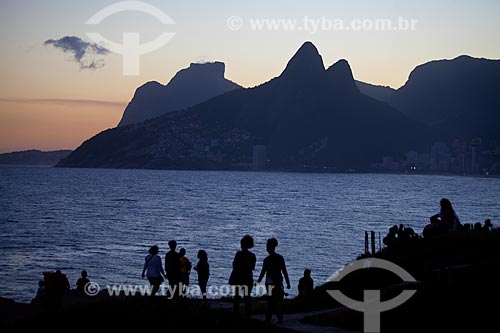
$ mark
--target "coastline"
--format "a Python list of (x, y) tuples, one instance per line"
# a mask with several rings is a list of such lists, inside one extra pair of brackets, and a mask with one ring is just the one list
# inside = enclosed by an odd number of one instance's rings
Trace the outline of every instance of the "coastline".
[(73, 167), (50, 165), (18, 164), (0, 164), (0, 167), (37, 167), (46, 168), (69, 169), (81, 169), (90, 170), (94, 169), (99, 170), (145, 170), (168, 171), (178, 171), (223, 172), (237, 172), (260, 173), (271, 173), (324, 174), (334, 174), (375, 175), (383, 174), (384, 175), (399, 175), (404, 176), (408, 175), (423, 176), (463, 177), (466, 178), (491, 179), (500, 179), (500, 175), (490, 174), (469, 174), (429, 172), (403, 172), (366, 170), (362, 171), (350, 170), (341, 171), (335, 170), (323, 170), (320, 168), (315, 169), (293, 168), (271, 169), (262, 169), (258, 170), (241, 168), (243, 169), (214, 169), (192, 168), (159, 168), (109, 167)]

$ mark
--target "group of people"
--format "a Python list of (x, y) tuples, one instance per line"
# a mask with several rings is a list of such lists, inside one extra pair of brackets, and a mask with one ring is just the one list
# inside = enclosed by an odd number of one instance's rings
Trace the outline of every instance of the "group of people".
[[(452, 232), (460, 231), (464, 232), (473, 231), (485, 231), (490, 232), (496, 229), (489, 218), (485, 220), (484, 225), (479, 222), (472, 224), (466, 223), (463, 225), (450, 200), (446, 198), (442, 198), (440, 201), (440, 208), (439, 212), (429, 217), (429, 222), (423, 229), (422, 234), (424, 238), (430, 238)], [(410, 241), (420, 238), (420, 236), (410, 227), (400, 224), (399, 226), (395, 225), (389, 229), (389, 233), (383, 239), (383, 243), (388, 247), (395, 247), (406, 244)]]
[[(58, 270), (54, 272), (43, 272), (44, 279), (38, 282), (38, 289), (35, 297), (32, 301), (33, 304), (44, 304), (52, 306), (57, 306), (61, 304), (64, 297), (66, 295), (72, 290), (67, 275)], [(75, 292), (79, 295), (85, 295), (84, 291), (86, 286), (89, 282), (87, 270), (81, 271), (81, 277), (77, 280)]]
[(399, 246), (397, 245), (407, 244), (411, 240), (418, 239), (419, 235), (410, 227), (400, 224), (399, 227), (395, 225), (389, 229), (388, 235), (383, 238), (383, 243), (388, 247)]
[[(147, 277), (152, 287), (151, 295), (155, 296), (164, 280), (163, 277), (167, 278), (173, 298), (181, 296), (184, 289), (189, 286), (189, 281), (192, 264), (186, 256), (186, 251), (183, 247), (177, 252), (177, 242), (171, 239), (168, 244), (170, 249), (165, 256), (165, 271), (163, 268), (162, 261), (159, 255), (159, 247), (155, 244), (149, 249), (149, 253), (146, 257), (142, 273), (142, 277)], [(197, 255), (198, 263), (194, 268), (198, 275), (198, 284), (202, 293), (204, 301), (206, 298), (206, 290), (210, 272), (207, 253), (203, 250), (199, 250)]]
[[(172, 298), (182, 297), (184, 289), (189, 286), (191, 269), (197, 271), (198, 283), (204, 301), (207, 301), (207, 286), (210, 274), (210, 268), (207, 252), (200, 249), (197, 254), (198, 263), (193, 267), (191, 262), (186, 256), (186, 251), (183, 247), (177, 252), (177, 243), (174, 239), (168, 242), (169, 250), (165, 255), (164, 268), (159, 253), (159, 247), (155, 245), (151, 246), (145, 260), (141, 277), (147, 277), (152, 287), (151, 295), (156, 296), (165, 277), (168, 281)], [(284, 257), (276, 252), (279, 241), (275, 238), (269, 238), (266, 244), (268, 255), (263, 261), (262, 269), (258, 277), (257, 282), (265, 281), (268, 303), (266, 319), (269, 323), (275, 313), (280, 324), (283, 320), (283, 312), (281, 306), (281, 302), (286, 294), (285, 288), (290, 289), (290, 281)], [(240, 304), (243, 300), (246, 315), (251, 316), (251, 293), (254, 286), (254, 279), (253, 272), (256, 266), (257, 258), (251, 250), (254, 246), (254, 240), (252, 236), (246, 235), (239, 240), (241, 248), (234, 257), (228, 283), (234, 287), (233, 311), (239, 314)], [(57, 305), (61, 303), (63, 298), (71, 289), (67, 276), (59, 270), (55, 272), (44, 272), (44, 280), (39, 282), (39, 288), (33, 303), (43, 303)], [(443, 198), (440, 201), (440, 212), (430, 217), (430, 222), (423, 230), (423, 236), (428, 237), (462, 229), (462, 224), (449, 199)], [(419, 237), (411, 228), (394, 225), (384, 239), (384, 245), (393, 246)], [(298, 287), (299, 297), (314, 291), (314, 284), (310, 270), (306, 269), (303, 276), (299, 281)], [(80, 277), (76, 283), (76, 293), (84, 295), (86, 285), (90, 283), (87, 272), (83, 270)], [(493, 226), (490, 220), (486, 220), (484, 227), (479, 223), (474, 226), (474, 230), (489, 231), (493, 230)]]
[[(174, 239), (167, 243), (170, 249), (165, 256), (165, 271), (163, 268), (158, 246), (154, 245), (149, 249), (149, 253), (146, 257), (141, 277), (147, 277), (152, 287), (151, 296), (156, 295), (165, 277), (168, 281), (173, 297), (181, 297), (183, 288), (189, 286), (189, 276), (192, 265), (185, 255), (185, 249), (176, 252), (177, 243)], [(281, 306), (281, 302), (286, 294), (284, 283), (286, 283), (286, 288), (290, 289), (290, 282), (284, 258), (275, 251), (279, 241), (275, 238), (269, 238), (266, 244), (266, 248), (269, 255), (264, 259), (262, 269), (258, 278), (258, 284), (265, 278), (265, 284), (268, 296), (268, 303), (266, 319), (270, 323), (273, 314), (277, 315), (278, 323), (283, 322), (283, 314)], [(237, 251), (234, 257), (229, 282), (234, 287), (233, 309), (234, 313), (239, 313), (240, 304), (243, 299), (246, 315), (251, 316), (251, 293), (254, 286), (253, 272), (257, 261), (255, 254), (250, 251), (254, 246), (254, 240), (252, 236), (246, 234), (240, 241), (241, 250)], [(194, 269), (198, 274), (198, 284), (203, 296), (203, 300), (207, 300), (207, 285), (210, 274), (207, 252), (203, 250), (199, 250), (197, 255), (198, 261)], [(299, 296), (312, 292), (314, 285), (310, 269), (305, 269), (304, 275), (299, 282)]]
[[(286, 288), (290, 289), (290, 282), (284, 258), (276, 252), (278, 241), (275, 237), (267, 240), (266, 249), (269, 255), (264, 259), (261, 272), (258, 279), (259, 284), (265, 276), (265, 283), (268, 296), (268, 305), (266, 315), (266, 321), (270, 322), (272, 318), (273, 313), (276, 315), (280, 324), (283, 320), (283, 313), (280, 304), (285, 295), (283, 280), (286, 282)], [(233, 262), (233, 268), (229, 280), (229, 284), (234, 286), (234, 296), (233, 309), (235, 313), (239, 313), (239, 307), (242, 293), (245, 307), (245, 312), (247, 316), (251, 316), (251, 300), (250, 296), (254, 284), (253, 277), (253, 273), (256, 263), (256, 255), (249, 250), (254, 247), (254, 240), (250, 235), (246, 235), (240, 240), (241, 250), (236, 253)]]
[(485, 220), (484, 227), (479, 221), (473, 225), (471, 224), (462, 224), (450, 201), (443, 197), (440, 201), (440, 212), (430, 217), (430, 223), (423, 228), (423, 237), (426, 238), (450, 232), (461, 231), (492, 231), (494, 228), (490, 219)]

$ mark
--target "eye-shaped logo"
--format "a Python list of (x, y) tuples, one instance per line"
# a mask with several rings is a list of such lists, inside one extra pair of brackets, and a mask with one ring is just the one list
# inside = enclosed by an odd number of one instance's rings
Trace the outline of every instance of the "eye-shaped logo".
[[(343, 305), (357, 311), (364, 312), (364, 332), (380, 332), (380, 318), (381, 312), (387, 311), (397, 307), (404, 303), (416, 293), (416, 290), (403, 290), (399, 295), (392, 299), (382, 302), (380, 290), (364, 290), (364, 300), (360, 301), (349, 298), (339, 290), (327, 290), (328, 294)], [(338, 282), (343, 278), (354, 271), (369, 268), (377, 268), (389, 271), (397, 275), (405, 282), (416, 282), (415, 278), (402, 268), (394, 263), (385, 260), (374, 258), (369, 258), (356, 261), (347, 266), (336, 276), (328, 280)]]
[[(171, 40), (175, 33), (169, 32), (164, 32), (154, 40), (140, 45), (140, 34), (137, 32), (123, 32), (123, 44), (114, 43), (108, 40), (99, 33), (95, 32), (87, 32), (86, 35), (96, 43), (103, 44), (111, 51), (123, 56), (123, 75), (131, 76), (140, 74), (140, 56), (155, 51), (163, 46)], [(146, 3), (138, 1), (123, 1), (115, 3), (104, 8), (91, 17), (85, 24), (92, 25), (98, 25), (108, 17), (121, 12), (129, 11), (146, 13), (156, 18), (161, 23), (165, 25), (175, 23), (167, 14), (160, 9), (156, 7)]]

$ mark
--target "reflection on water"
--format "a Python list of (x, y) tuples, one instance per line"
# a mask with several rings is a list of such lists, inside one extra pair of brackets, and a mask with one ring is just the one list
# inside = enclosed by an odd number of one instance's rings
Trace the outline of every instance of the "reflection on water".
[[(252, 234), (257, 242), (254, 250), (258, 259), (256, 277), (265, 255), (266, 238), (275, 237), (280, 241), (277, 251), (285, 256), (292, 281), (291, 295), (295, 295), (297, 283), (305, 268), (310, 268), (317, 284), (324, 282), (333, 272), (354, 259), (364, 248), (364, 230), (374, 230), (385, 235), (390, 225), (403, 223), (420, 232), (430, 216), (438, 210), (440, 197), (449, 197), (463, 222), (482, 222), (487, 218), (498, 224), (500, 217), (500, 179), (405, 175), (275, 173), (135, 170), (67, 169), (12, 167), (0, 167), (0, 278), (2, 285), (0, 296), (23, 301), (32, 300), (42, 271), (60, 269), (67, 273), (73, 286), (82, 269), (87, 269), (91, 280), (103, 285), (122, 283), (132, 284), (145, 283), (140, 277), (144, 258), (150, 245), (158, 244), (163, 255), (169, 239), (176, 239), (187, 251), (187, 256), (195, 263), (197, 250), (205, 249), (208, 253), (211, 270), (210, 284), (226, 284), (229, 275), (234, 254), (239, 248), (239, 240), (246, 233)], [(196, 273), (192, 272), (191, 282), (196, 282)]]

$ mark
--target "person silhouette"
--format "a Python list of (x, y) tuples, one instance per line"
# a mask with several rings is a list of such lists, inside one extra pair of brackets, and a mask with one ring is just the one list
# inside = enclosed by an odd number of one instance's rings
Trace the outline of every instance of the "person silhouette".
[(480, 222), (476, 222), (474, 225), (474, 229), (472, 230), (477, 231), (482, 231), (483, 229), (483, 227), (481, 223)]
[(147, 270), (147, 277), (152, 287), (151, 296), (155, 296), (164, 280), (162, 276), (165, 276), (165, 274), (160, 256), (158, 255), (159, 249), (157, 245), (153, 245), (149, 250), (149, 254), (145, 257), (145, 261), (143, 270), (141, 275), (144, 279)]
[(239, 313), (239, 309), (241, 298), (240, 294), (243, 293), (243, 296), (245, 308), (245, 314), (250, 317), (251, 313), (251, 299), (250, 297), (253, 285), (253, 270), (255, 269), (256, 257), (253, 252), (249, 251), (254, 245), (253, 237), (249, 235), (245, 235), (240, 241), (241, 250), (236, 252), (233, 262), (233, 269), (231, 273), (229, 284), (234, 286), (233, 313)]
[(311, 277), (311, 270), (309, 269), (305, 269), (303, 275), (303, 277), (299, 279), (298, 290), (299, 297), (307, 294), (313, 291), (314, 287), (314, 282), (312, 278)]
[(483, 230), (486, 231), (492, 231), (493, 229), (493, 225), (490, 219), (486, 219), (484, 223), (484, 225)]
[(398, 227), (399, 226), (395, 225), (389, 229), (389, 231), (388, 235), (384, 237), (383, 242), (385, 245), (389, 247), (390, 246), (395, 245), (398, 239)]
[(184, 292), (187, 287), (188, 289), (189, 283), (189, 278), (192, 265), (188, 258), (185, 256), (186, 252), (185, 248), (181, 248), (179, 252), (180, 272), (180, 287), (182, 292)]
[(46, 300), (48, 305), (52, 307), (57, 307), (61, 305), (64, 298), (70, 290), (70, 284), (66, 275), (59, 270), (55, 272), (45, 272), (43, 273), (46, 286)]
[(88, 275), (86, 270), (82, 270), (81, 273), (81, 277), (77, 280), (76, 284), (77, 288), (76, 289), (78, 293), (84, 293), (85, 289), (85, 286), (91, 281), (88, 279)]
[(38, 283), (38, 289), (35, 298), (30, 302), (33, 304), (44, 304), (45, 300), (46, 292), (46, 284), (44, 280), (40, 280)]
[(278, 245), (278, 240), (275, 238), (271, 238), (267, 240), (266, 248), (269, 254), (264, 260), (262, 269), (258, 281), (260, 284), (265, 274), (266, 278), (265, 282), (268, 295), (268, 303), (266, 315), (266, 320), (269, 324), (271, 322), (273, 313), (275, 313), (278, 319), (278, 324), (283, 323), (283, 314), (281, 306), (281, 300), (284, 298), (285, 294), (283, 286), (283, 275), (285, 279), (287, 289), (290, 289), (290, 282), (284, 258), (276, 252), (276, 248)]
[(61, 288), (64, 292), (65, 293), (71, 289), (70, 284), (66, 274), (63, 274), (60, 270), (56, 270), (56, 278), (59, 288)]
[(199, 250), (197, 256), (199, 260), (197, 264), (194, 268), (195, 271), (197, 271), (198, 277), (198, 283), (203, 296), (203, 300), (206, 301), (207, 297), (207, 286), (210, 273), (207, 253), (203, 250)]
[(169, 249), (171, 250), (166, 253), (165, 258), (165, 269), (167, 278), (169, 282), (171, 297), (174, 298), (178, 297), (180, 294), (180, 285), (179, 287), (180, 279), (180, 257), (178, 252), (176, 252), (177, 243), (174, 239), (168, 242)]
[(457, 231), (461, 227), (461, 223), (459, 218), (452, 206), (451, 202), (445, 198), (440, 199), (440, 212), (430, 217), (430, 223), (424, 227), (423, 234), (425, 238), (431, 236), (445, 233), (451, 231)]

